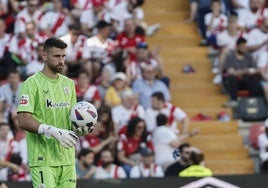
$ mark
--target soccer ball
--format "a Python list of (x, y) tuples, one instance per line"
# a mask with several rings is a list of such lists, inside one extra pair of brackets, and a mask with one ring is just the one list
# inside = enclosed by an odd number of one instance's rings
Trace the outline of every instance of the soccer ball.
[(97, 120), (98, 116), (96, 108), (90, 103), (85, 101), (82, 101), (77, 103), (72, 107), (70, 115), (70, 119), (72, 123), (74, 129), (77, 133), (81, 135), (85, 135), (93, 131), (94, 127), (97, 123)]

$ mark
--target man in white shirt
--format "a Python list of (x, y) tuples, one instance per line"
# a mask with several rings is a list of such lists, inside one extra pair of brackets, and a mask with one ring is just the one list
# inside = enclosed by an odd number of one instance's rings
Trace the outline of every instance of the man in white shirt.
[(267, 53), (268, 43), (268, 17), (267, 17), (265, 18), (264, 18), (263, 22), (259, 28), (252, 29), (247, 35), (247, 42), (248, 50), (251, 52), (254, 59), (258, 61), (258, 57), (259, 57), (261, 53)]
[(114, 107), (112, 109), (112, 117), (114, 124), (116, 134), (126, 133), (126, 127), (130, 119), (136, 116), (140, 117), (140, 118), (144, 119), (144, 113), (145, 115), (144, 109), (141, 105), (137, 104), (137, 97), (135, 93), (132, 92), (134, 91), (128, 90), (124, 91), (121, 96), (122, 104)]
[(61, 0), (52, 0), (53, 6), (53, 10), (46, 12), (42, 17), (40, 25), (41, 28), (49, 37), (54, 36), (60, 37), (67, 34), (69, 30), (68, 27), (70, 25), (73, 23), (73, 18), (71, 14), (68, 9), (63, 8)]
[[(24, 34), (26, 31), (26, 23), (33, 21), (34, 21), (37, 26), (37, 28), (39, 28), (39, 24), (43, 14), (41, 10), (39, 9), (40, 3), (39, 5), (39, 0), (28, 0), (27, 5), (24, 9), (17, 14), (15, 23), (14, 28), (14, 33), (17, 34)], [(51, 21), (50, 19), (49, 21)]]
[(130, 174), (130, 178), (145, 178), (156, 177), (161, 178), (159, 177), (164, 177), (164, 173), (162, 167), (154, 163), (154, 153), (150, 148), (146, 148), (146, 147), (141, 149), (141, 157), (142, 155), (141, 163), (136, 165), (131, 168)]
[(254, 28), (259, 27), (263, 20), (263, 18), (268, 16), (268, 9), (263, 7), (260, 1), (261, 0), (250, 0), (250, 4), (249, 2), (250, 7), (243, 10), (239, 15), (238, 25), (243, 28), (247, 31), (249, 31)]
[[(151, 107), (150, 107), (146, 110), (145, 117), (145, 118), (147, 129), (150, 133), (151, 132), (155, 129), (157, 125), (156, 120), (157, 114), (161, 113), (165, 114), (168, 118), (168, 127), (169, 127), (177, 134), (188, 134), (188, 132), (189, 124), (190, 120), (186, 113), (181, 109), (168, 102), (165, 101), (164, 96), (162, 92), (156, 92), (152, 94), (151, 99)], [(181, 132), (178, 128), (178, 122), (181, 127)]]
[(173, 153), (174, 150), (179, 147), (183, 140), (179, 140), (176, 134), (167, 126), (168, 120), (168, 118), (163, 114), (159, 114), (157, 117), (157, 124), (158, 126), (154, 131), (152, 135), (152, 140), (155, 150), (155, 163), (161, 166), (163, 168), (164, 172), (168, 166), (174, 162)]
[(109, 150), (103, 150), (100, 155), (100, 158), (101, 166), (98, 166), (94, 177), (96, 179), (122, 179), (127, 177), (125, 172), (123, 168), (122, 167), (115, 164), (114, 163), (114, 158), (111, 151)]
[(113, 40), (109, 38), (108, 38), (112, 28), (111, 23), (109, 23), (105, 21), (100, 21), (96, 26), (98, 30), (97, 34), (91, 37), (86, 41), (86, 45), (83, 49), (82, 55), (83, 61), (89, 63), (92, 67), (92, 69), (90, 73), (92, 76), (93, 82), (100, 74), (101, 68), (107, 64), (111, 62), (111, 56), (117, 46), (117, 43)]

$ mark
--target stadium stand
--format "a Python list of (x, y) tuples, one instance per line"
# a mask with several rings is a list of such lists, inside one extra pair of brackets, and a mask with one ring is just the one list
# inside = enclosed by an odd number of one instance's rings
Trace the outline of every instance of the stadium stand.
[[(159, 1), (147, 0), (144, 7), (146, 20), (149, 24), (157, 21), (162, 25), (161, 30), (152, 38), (148, 38), (149, 46), (161, 46), (161, 56), (164, 61), (164, 73), (169, 76), (171, 81), (171, 88), (172, 102), (183, 109), (192, 117), (200, 113), (204, 114), (211, 117), (211, 121), (198, 122), (192, 121), (190, 127), (193, 128), (200, 127), (200, 134), (188, 140), (191, 144), (199, 148), (204, 152), (206, 165), (211, 169), (215, 175), (232, 174), (250, 174), (254, 173), (254, 161), (250, 159), (248, 151), (244, 146), (243, 139), (238, 130), (238, 121), (220, 122), (217, 119), (217, 114), (224, 110), (231, 117), (233, 112), (230, 109), (222, 108), (222, 104), (226, 101), (226, 97), (222, 93), (221, 86), (212, 84), (211, 63), (207, 56), (208, 52), (207, 48), (196, 46), (200, 40), (195, 24), (187, 24), (184, 22), (188, 14), (189, 6), (187, 1), (179, 1), (174, 0), (164, 1)], [(197, 72), (186, 74), (181, 71), (185, 65), (191, 65)]]

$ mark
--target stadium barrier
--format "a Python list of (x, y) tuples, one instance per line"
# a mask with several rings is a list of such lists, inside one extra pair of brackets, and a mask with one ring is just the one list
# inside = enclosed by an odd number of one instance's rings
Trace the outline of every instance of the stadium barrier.
[[(176, 177), (154, 178), (127, 179), (119, 180), (79, 180), (77, 183), (77, 188), (138, 188), (172, 188), (187, 187), (187, 184), (191, 184), (189, 187), (220, 187), (232, 187), (231, 184), (235, 187), (249, 188), (262, 187), (268, 187), (267, 175), (263, 174), (255, 174), (251, 175), (243, 175), (223, 176), (219, 176), (203, 178), (182, 178)], [(31, 182), (6, 182), (9, 188), (17, 188), (15, 187), (24, 188), (32, 188)], [(195, 183), (196, 186), (192, 184)], [(229, 184), (229, 186), (225, 185)]]

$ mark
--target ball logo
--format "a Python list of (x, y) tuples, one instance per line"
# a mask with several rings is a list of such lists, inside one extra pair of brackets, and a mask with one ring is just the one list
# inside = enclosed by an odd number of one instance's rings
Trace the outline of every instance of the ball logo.
[(87, 110), (88, 113), (94, 118), (98, 115), (94, 112), (90, 110)]
[(75, 113), (77, 120), (84, 120), (84, 119), (77, 109), (75, 109)]

